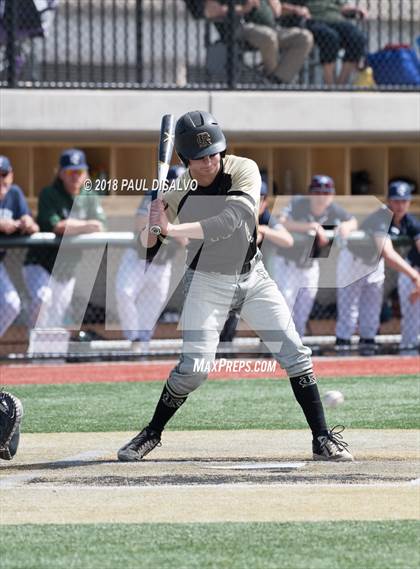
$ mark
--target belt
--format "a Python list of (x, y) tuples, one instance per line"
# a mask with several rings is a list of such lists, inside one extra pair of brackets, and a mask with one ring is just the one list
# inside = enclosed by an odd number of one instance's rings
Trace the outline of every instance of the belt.
[(251, 271), (252, 267), (252, 261), (248, 261), (250, 262), (245, 263), (242, 268), (240, 272), (240, 274), (245, 274)]
[[(244, 264), (240, 270), (234, 272), (226, 273), (220, 273), (220, 271), (207, 271), (203, 269), (200, 269), (200, 272), (211, 273), (216, 273), (230, 275), (235, 275), (239, 274), (241, 275), (249, 273), (260, 259), (263, 258), (261, 254), (257, 253), (251, 260), (245, 263)], [(194, 267), (188, 266), (188, 269), (193, 270), (193, 271), (198, 270)]]

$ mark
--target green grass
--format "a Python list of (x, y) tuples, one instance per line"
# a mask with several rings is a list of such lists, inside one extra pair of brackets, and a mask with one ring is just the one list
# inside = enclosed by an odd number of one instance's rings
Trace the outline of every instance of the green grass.
[[(62, 385), (33, 385), (14, 387), (13, 392), (24, 401), (25, 412), (23, 431), (28, 432), (90, 432), (136, 430), (151, 418), (163, 384), (159, 382), (137, 383), (72, 384)], [(174, 430), (215, 429), (277, 429), (306, 428), (304, 417), (294, 398), (288, 381), (269, 380), (210, 381), (192, 394), (187, 402), (178, 412), (168, 427)], [(330, 389), (339, 389), (345, 394), (345, 403), (334, 410), (327, 410), (327, 417), (330, 424), (343, 423), (349, 428), (397, 428), (406, 429), (419, 427), (418, 407), (420, 399), (420, 379), (413, 376), (379, 377), (327, 379), (321, 380), (319, 386), (321, 394)]]
[(268, 523), (181, 524), (107, 525), (37, 525), (1, 526), (1, 569), (418, 569), (420, 562), (419, 535), (420, 523), (413, 521), (383, 522)]

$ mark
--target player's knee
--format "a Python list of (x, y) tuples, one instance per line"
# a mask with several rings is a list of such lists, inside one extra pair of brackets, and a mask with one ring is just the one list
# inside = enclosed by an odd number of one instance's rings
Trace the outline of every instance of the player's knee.
[(206, 381), (210, 370), (208, 365), (206, 365), (206, 359), (183, 357), (180, 362), (172, 371), (168, 380), (168, 386), (175, 392), (181, 395), (187, 395), (196, 389)]
[(169, 387), (175, 392), (185, 396), (194, 391), (204, 383), (207, 378), (208, 374), (197, 373), (193, 374), (177, 374), (175, 378), (172, 374), (167, 382)]

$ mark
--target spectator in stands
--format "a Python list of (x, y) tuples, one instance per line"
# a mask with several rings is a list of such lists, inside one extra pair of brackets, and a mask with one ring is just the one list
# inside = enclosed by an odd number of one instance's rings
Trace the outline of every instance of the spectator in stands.
[[(53, 232), (60, 237), (64, 235), (76, 235), (104, 231), (105, 215), (98, 197), (92, 192), (84, 190), (84, 184), (88, 176), (88, 167), (84, 152), (78, 149), (68, 149), (61, 154), (58, 173), (52, 184), (41, 191), (39, 198), (37, 220), (42, 232)], [(30, 310), (30, 324), (39, 328), (51, 328), (62, 327), (66, 313), (71, 301), (75, 284), (75, 269), (82, 256), (82, 250), (74, 248), (67, 251), (62, 263), (56, 263), (58, 248), (37, 247), (29, 250), (25, 260), (24, 275), (31, 301)]]
[[(346, 4), (345, 0), (289, 0), (284, 7), (284, 12), (305, 20), (307, 29), (312, 32), (315, 42), (320, 51), (320, 60), (323, 66), (324, 81), (326, 85), (343, 85), (348, 84), (359, 63), (365, 52), (366, 38), (362, 31), (355, 26), (348, 18), (355, 18), (362, 19), (367, 17), (367, 13), (362, 7)], [(336, 60), (340, 49), (344, 49), (344, 56), (342, 66), (337, 78), (336, 73)]]
[[(130, 248), (125, 251), (118, 270), (116, 280), (116, 296), (118, 313), (124, 337), (130, 341), (148, 342), (152, 337), (157, 320), (166, 304), (170, 283), (173, 261), (179, 246), (185, 246), (187, 241), (185, 238), (168, 239), (169, 243), (165, 245), (151, 263), (144, 258), (136, 248)], [(137, 212), (135, 229), (139, 234), (149, 222), (149, 206), (156, 191), (146, 194)], [(170, 168), (168, 174), (168, 181), (172, 181), (179, 177), (185, 170), (185, 166), (177, 165)]]
[[(411, 196), (411, 186), (402, 180), (389, 183), (388, 192), (388, 209), (385, 205), (367, 217), (361, 224), (360, 229), (366, 232), (371, 240), (368, 246), (362, 246), (356, 242), (350, 240), (341, 259), (342, 269), (338, 271), (338, 275), (346, 273), (347, 283), (349, 275), (353, 281), (350, 285), (338, 288), (337, 299), (336, 350), (342, 353), (350, 348), (351, 337), (355, 332), (358, 323), (360, 336), (359, 349), (361, 355), (373, 355), (377, 350), (375, 338), (379, 328), (385, 276), (384, 263), (400, 273), (398, 284), (402, 319), (401, 324), (402, 335), (400, 349), (404, 352), (418, 349), (418, 338), (420, 331), (420, 222), (408, 213)], [(406, 261), (396, 252), (390, 239), (390, 235), (406, 235), (414, 239)]]
[[(243, 40), (261, 52), (265, 74), (272, 80), (278, 83), (290, 83), (299, 71), (312, 48), (313, 42), (312, 34), (307, 30), (296, 27), (288, 28), (282, 27), (276, 22), (282, 13), (282, 5), (279, 0), (244, 0), (235, 4), (235, 13), (240, 22), (238, 30), (239, 39)], [(204, 11), (207, 18), (213, 20), (220, 34), (223, 41), (225, 41), (227, 32), (226, 23), (229, 9), (226, 0), (206, 0)]]
[[(39, 231), (39, 226), (34, 222), (22, 191), (19, 186), (13, 183), (13, 171), (11, 163), (8, 157), (4, 156), (0, 156), (0, 235), (1, 237), (19, 234), (28, 235)], [(0, 337), (4, 334), (19, 314), (21, 309), (21, 302), (18, 294), (9, 276), (3, 261), (6, 255), (6, 250), (0, 250)]]
[(303, 336), (306, 329), (306, 325), (312, 310), (318, 288), (320, 270), (318, 258), (323, 257), (328, 257), (330, 251), (328, 238), (324, 230), (334, 230), (341, 238), (345, 239), (351, 231), (357, 228), (357, 220), (342, 207), (334, 203), (335, 185), (331, 177), (324, 175), (315, 175), (312, 179), (309, 186), (309, 196), (297, 196), (292, 199), (285, 212), (284, 226), (291, 232), (306, 233), (312, 230), (316, 232), (314, 240), (309, 240), (290, 249), (279, 250), (274, 267), (274, 279), (285, 298), (291, 312), (298, 333)]

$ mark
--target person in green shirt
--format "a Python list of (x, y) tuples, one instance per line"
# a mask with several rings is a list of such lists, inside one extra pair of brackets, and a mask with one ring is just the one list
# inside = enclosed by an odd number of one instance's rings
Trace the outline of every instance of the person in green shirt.
[[(324, 81), (326, 85), (344, 85), (348, 83), (356, 69), (359, 62), (365, 53), (366, 39), (364, 33), (352, 23), (349, 18), (365, 19), (368, 13), (360, 7), (348, 4), (343, 0), (290, 0), (287, 4), (283, 5), (284, 12), (306, 22), (306, 28), (312, 32), (316, 44), (320, 52), (320, 61), (323, 66)], [(336, 70), (336, 61), (338, 52), (344, 48), (344, 57), (340, 72), (337, 77)]]
[[(61, 154), (58, 174), (52, 184), (42, 190), (39, 197), (37, 221), (41, 232), (52, 232), (61, 238), (64, 234), (73, 235), (104, 231), (105, 215), (98, 197), (84, 189), (84, 184), (88, 176), (88, 167), (84, 152), (78, 149), (68, 149)], [(57, 263), (58, 247), (36, 247), (29, 250), (25, 259), (24, 278), (31, 299), (29, 311), (31, 325), (40, 328), (51, 328), (62, 327), (65, 315), (71, 302), (76, 280), (74, 275), (76, 266), (82, 257), (82, 250), (73, 248), (68, 250), (62, 260), (60, 255)]]
[[(290, 83), (298, 73), (302, 66), (313, 45), (312, 33), (306, 29), (295, 27), (288, 28), (280, 26), (277, 21), (281, 16), (283, 4), (278, 0), (238, 0), (235, 4), (235, 14), (238, 19), (238, 37), (260, 51), (265, 73), (270, 79), (277, 83)], [(214, 22), (221, 36), (222, 41), (226, 41), (228, 31), (227, 20), (229, 8), (227, 0), (206, 0), (204, 7), (204, 13), (206, 17)]]

